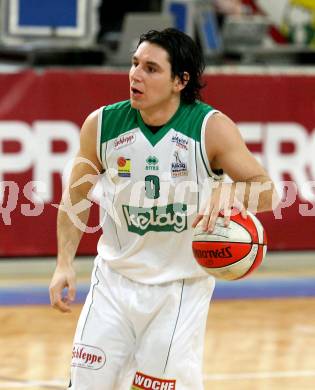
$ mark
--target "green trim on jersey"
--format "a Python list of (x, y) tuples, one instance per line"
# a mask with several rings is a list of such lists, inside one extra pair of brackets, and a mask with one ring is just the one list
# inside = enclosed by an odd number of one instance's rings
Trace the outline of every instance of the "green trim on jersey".
[(103, 108), (102, 116), (101, 133), (101, 144), (115, 138), (124, 133), (138, 126), (137, 121), (137, 110), (133, 109), (130, 104), (129, 100), (124, 101), (109, 105)]
[(139, 127), (144, 135), (153, 147), (160, 141), (171, 128), (173, 128), (178, 132), (183, 134), (199, 142), (201, 138), (201, 129), (204, 118), (213, 108), (205, 103), (198, 101), (192, 104), (181, 103), (175, 114), (155, 135), (144, 123), (139, 110), (132, 108), (129, 100), (105, 106), (102, 113), (101, 136), (101, 144), (112, 139), (116, 138), (122, 134), (127, 132), (135, 128)]
[(213, 176), (210, 173), (205, 160), (202, 149), (201, 142), (199, 145), (200, 153), (200, 155), (202, 159), (203, 164), (209, 177)]
[(178, 132), (191, 138), (199, 142), (201, 138), (201, 128), (204, 118), (213, 108), (206, 104), (199, 101), (194, 102), (196, 103), (190, 104), (181, 103), (175, 114), (173, 116), (158, 132), (154, 134), (145, 124), (143, 120), (139, 111), (137, 111), (137, 117), (140, 129), (142, 130), (142, 132), (151, 144), (154, 147), (165, 135), (170, 129), (174, 128)]

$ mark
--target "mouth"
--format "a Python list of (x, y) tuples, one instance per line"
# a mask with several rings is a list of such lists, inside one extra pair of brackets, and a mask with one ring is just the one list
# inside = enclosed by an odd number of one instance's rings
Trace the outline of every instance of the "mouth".
[(143, 94), (143, 92), (138, 89), (134, 87), (131, 87), (130, 90), (131, 96), (136, 98), (142, 96)]

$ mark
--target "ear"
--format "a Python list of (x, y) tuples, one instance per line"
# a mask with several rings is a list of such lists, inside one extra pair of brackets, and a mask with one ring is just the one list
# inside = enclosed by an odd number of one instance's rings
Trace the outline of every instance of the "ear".
[(178, 76), (176, 76), (175, 81), (174, 87), (175, 87), (176, 92), (179, 92), (184, 89), (187, 84), (189, 81), (190, 77), (188, 72), (183, 72), (183, 76), (182, 79)]

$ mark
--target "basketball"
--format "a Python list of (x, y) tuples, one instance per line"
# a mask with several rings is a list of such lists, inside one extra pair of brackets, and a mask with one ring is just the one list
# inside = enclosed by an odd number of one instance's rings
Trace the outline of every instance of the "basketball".
[(251, 213), (248, 210), (246, 219), (239, 213), (231, 217), (229, 226), (224, 226), (224, 220), (222, 216), (217, 219), (213, 232), (209, 233), (203, 231), (201, 222), (195, 227), (193, 237), (192, 248), (194, 256), (199, 265), (211, 275), (219, 279), (228, 280), (233, 280), (243, 278), (247, 276), (259, 267), (266, 253), (267, 247), (267, 240), (265, 231), (259, 220)]

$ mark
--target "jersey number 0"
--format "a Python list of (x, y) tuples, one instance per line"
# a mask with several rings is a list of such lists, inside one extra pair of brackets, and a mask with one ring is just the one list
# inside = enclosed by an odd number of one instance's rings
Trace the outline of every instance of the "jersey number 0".
[(155, 199), (159, 198), (160, 194), (160, 180), (158, 176), (154, 175), (147, 175), (145, 178), (145, 188), (146, 196), (150, 199)]

